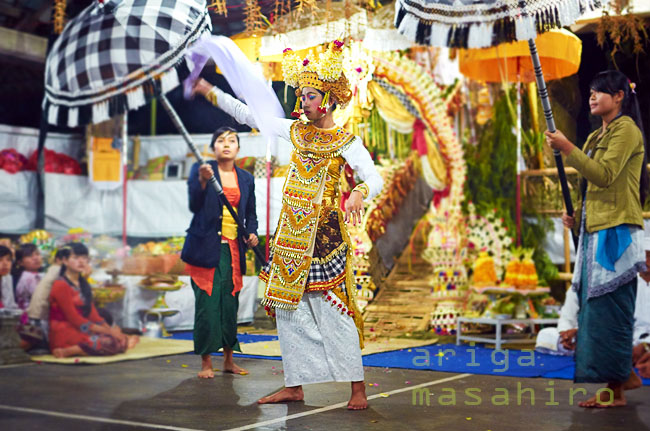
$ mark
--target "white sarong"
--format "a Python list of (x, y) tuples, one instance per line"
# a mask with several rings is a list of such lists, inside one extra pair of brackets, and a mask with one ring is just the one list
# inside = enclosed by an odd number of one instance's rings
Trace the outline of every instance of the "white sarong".
[(334, 381), (341, 382), (364, 381), (364, 374), (358, 332), (352, 317), (344, 315), (327, 301), (322, 292), (307, 292), (303, 296), (296, 311), (276, 309), (276, 313), (278, 334), (281, 348), (285, 382), (285, 387), (291, 387), (308, 384)]

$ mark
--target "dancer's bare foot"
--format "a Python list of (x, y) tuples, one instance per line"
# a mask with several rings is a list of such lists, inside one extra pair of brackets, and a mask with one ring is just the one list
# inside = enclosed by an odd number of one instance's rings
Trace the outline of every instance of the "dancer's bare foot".
[(350, 410), (362, 410), (367, 408), (368, 404), (366, 395), (365, 390), (365, 383), (362, 381), (358, 382), (351, 382), (351, 391), (352, 389), (351, 397), (348, 403), (347, 408)]
[(641, 379), (634, 369), (632, 369), (631, 373), (628, 379), (623, 385), (622, 389), (625, 390), (633, 390), (639, 388), (643, 385), (643, 383)]
[(135, 335), (130, 335), (129, 337), (128, 335), (127, 349), (131, 349), (137, 345), (140, 339), (139, 336)]
[(269, 396), (264, 397), (258, 400), (258, 404), (267, 404), (288, 402), (301, 401), (304, 399), (304, 393), (301, 386), (297, 386), (295, 387), (286, 387), (279, 391)]
[(56, 348), (52, 350), (52, 352), (53, 356), (57, 358), (63, 358), (64, 356), (63, 348)]
[(602, 408), (621, 407), (626, 405), (626, 400), (621, 386), (619, 386), (618, 390), (613, 390), (614, 394), (613, 399), (611, 399), (611, 392), (607, 391), (601, 391), (599, 396), (595, 396), (585, 401), (579, 403), (579, 407), (590, 408)]
[(212, 367), (212, 360), (210, 355), (209, 354), (207, 355), (202, 355), (202, 368), (200, 372), (198, 373), (198, 377), (204, 379), (210, 379), (214, 378), (214, 373)]

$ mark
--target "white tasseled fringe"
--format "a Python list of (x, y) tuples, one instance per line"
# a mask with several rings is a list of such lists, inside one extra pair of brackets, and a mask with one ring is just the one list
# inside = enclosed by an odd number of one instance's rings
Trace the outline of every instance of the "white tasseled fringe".
[(469, 31), (468, 38), (468, 48), (483, 48), (491, 46), (493, 27), (493, 23), (483, 23), (481, 24), (472, 26)]
[(103, 101), (92, 106), (92, 123), (95, 124), (108, 120), (110, 118), (109, 113), (109, 105), (108, 101)]
[(68, 119), (67, 123), (68, 127), (72, 128), (77, 127), (79, 123), (78, 119), (79, 115), (79, 109), (75, 107), (76, 108), (69, 108), (68, 113)]
[(450, 26), (444, 24), (438, 23), (433, 23), (431, 26), (430, 42), (428, 43), (432, 46), (446, 46), (449, 36)]
[(524, 40), (535, 39), (537, 35), (535, 23), (534, 19), (531, 17), (523, 17), (515, 21), (515, 27), (516, 39), (522, 41)]
[(132, 91), (127, 92), (126, 97), (127, 95), (127, 104), (129, 109), (132, 110), (138, 109), (140, 107), (145, 105), (146, 101), (144, 92), (143, 87), (139, 86)]
[(48, 111), (48, 123), (51, 124), (55, 125), (57, 124), (57, 120), (59, 107), (55, 105), (50, 105)]
[(172, 69), (162, 75), (160, 79), (161, 88), (161, 92), (164, 94), (172, 90), (180, 84), (177, 72), (173, 67)]
[(565, 27), (573, 24), (577, 20), (580, 15), (580, 0), (575, 0), (562, 3), (558, 7), (559, 17), (561, 26)]
[[(561, 27), (565, 27), (574, 23), (581, 15), (581, 10), (592, 10), (600, 6), (603, 0), (546, 0), (533, 5), (525, 5), (523, 9), (532, 15), (523, 18), (518, 15), (522, 11), (515, 6), (499, 13), (490, 14), (477, 18), (478, 22), (470, 24), (470, 29), (467, 38), (467, 48), (484, 48), (492, 45), (494, 23), (503, 20), (514, 19), (516, 40), (523, 40), (534, 39), (537, 35), (537, 19), (544, 21), (546, 13), (553, 15), (557, 12), (558, 21), (551, 24)], [(444, 7), (427, 4), (426, 0), (418, 0), (414, 2), (422, 5), (426, 10), (418, 10), (413, 6), (408, 6), (402, 1), (398, 0), (395, 4), (395, 17), (403, 9), (407, 10), (398, 28), (399, 32), (410, 40), (415, 41), (417, 36), (417, 27), (422, 21), (431, 22), (431, 34), (427, 44), (434, 46), (447, 46), (449, 37), (454, 35), (454, 31), (462, 31), (464, 25), (463, 18), (445, 16)], [(452, 10), (455, 6), (449, 6)]]
[(404, 17), (398, 29), (400, 33), (410, 40), (416, 41), (416, 38), (418, 25), (420, 21), (417, 17), (411, 14), (407, 13)]

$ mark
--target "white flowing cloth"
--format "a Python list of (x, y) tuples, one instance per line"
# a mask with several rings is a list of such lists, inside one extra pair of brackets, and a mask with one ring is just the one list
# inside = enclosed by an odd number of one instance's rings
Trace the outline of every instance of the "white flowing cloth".
[(351, 316), (342, 314), (326, 300), (321, 292), (308, 292), (303, 295), (297, 310), (293, 311), (277, 309), (276, 313), (278, 334), (281, 348), (286, 388), (307, 384), (335, 381), (340, 382), (355, 382), (365, 380), (357, 329)]
[(236, 95), (244, 100), (261, 132), (267, 139), (270, 145), (277, 137), (274, 126), (278, 118), (284, 118), (284, 111), (275, 93), (259, 71), (254, 68), (252, 64), (238, 46), (230, 38), (223, 36), (204, 36), (192, 46), (185, 58), (195, 65), (190, 75), (184, 82), (184, 94), (186, 98), (191, 95), (192, 87), (208, 58), (212, 58), (221, 71)]

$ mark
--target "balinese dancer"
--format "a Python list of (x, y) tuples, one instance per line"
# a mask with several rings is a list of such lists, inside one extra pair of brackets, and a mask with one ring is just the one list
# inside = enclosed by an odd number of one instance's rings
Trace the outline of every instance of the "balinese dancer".
[[(202, 357), (202, 370), (197, 374), (199, 378), (214, 378), (211, 355), (223, 348), (224, 358), (224, 373), (247, 374), (246, 370), (235, 364), (233, 360), (233, 350), (241, 351), (237, 338), (237, 317), (239, 293), (243, 285), (242, 276), (246, 271), (245, 252), (247, 247), (253, 247), (258, 244), (257, 223), (253, 175), (237, 167), (234, 163), (240, 147), (238, 135), (234, 129), (222, 126), (213, 135), (210, 147), (214, 152), (216, 161), (210, 161), (200, 166), (197, 162), (192, 168), (188, 179), (189, 205), (194, 215), (188, 230), (181, 257), (187, 266), (195, 296), (194, 352)], [(214, 190), (207, 185), (213, 174), (222, 184), (225, 196), (244, 222), (245, 226), (245, 239), (238, 235), (236, 222)]]
[[(299, 119), (301, 106), (306, 120), (278, 119), (276, 133), (293, 143), (290, 167), (284, 184), (281, 216), (274, 236), (272, 257), (259, 276), (266, 284), (264, 302), (268, 311), (276, 317), (284, 368), (285, 388), (258, 401), (263, 404), (303, 400), (302, 384), (350, 380), (352, 392), (347, 408), (357, 410), (367, 408), (361, 352), (363, 340), (362, 319), (355, 302), (351, 263), (352, 247), (344, 224), (361, 222), (364, 201), (381, 192), (382, 180), (360, 138), (335, 125), (332, 112), (350, 101), (352, 95), (346, 78), (342, 71), (342, 42), (334, 41), (318, 60), (311, 57), (301, 60), (290, 50), (284, 50), (283, 69), (286, 84), (295, 88), (298, 98), (293, 116)], [(200, 79), (194, 90), (239, 121), (255, 128), (253, 115), (247, 106)], [(354, 188), (345, 204), (345, 212), (341, 212), (339, 182), (346, 161), (364, 181)]]

